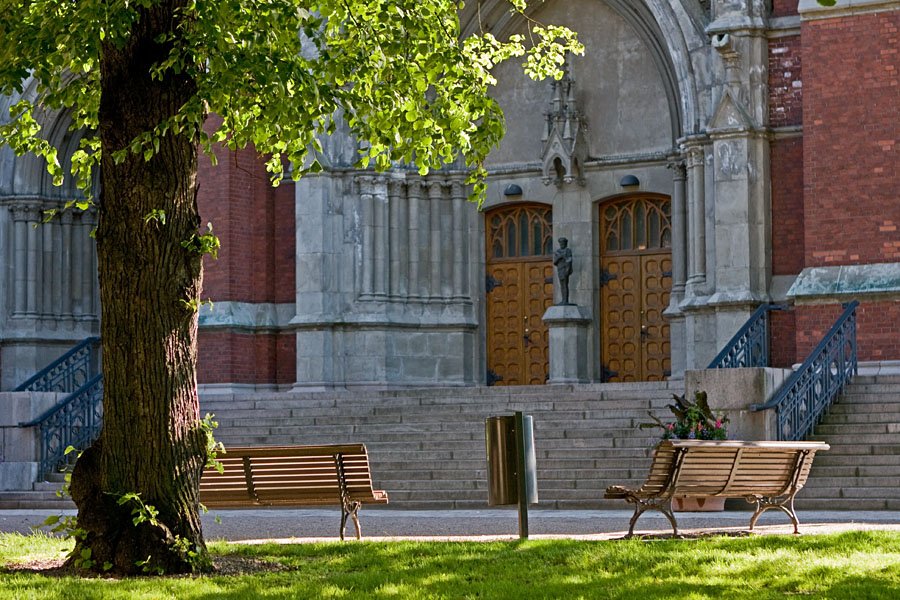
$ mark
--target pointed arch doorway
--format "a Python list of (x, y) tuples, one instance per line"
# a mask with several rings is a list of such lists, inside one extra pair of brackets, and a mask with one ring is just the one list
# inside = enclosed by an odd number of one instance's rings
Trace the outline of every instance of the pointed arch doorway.
[(527, 385), (544, 384), (549, 376), (549, 345), (547, 328), (541, 318), (553, 301), (552, 230), (552, 210), (550, 206), (535, 204), (520, 204), (497, 208), (486, 213), (486, 299), (487, 385)]
[(620, 198), (600, 205), (600, 260), (601, 343), (601, 380), (612, 382), (643, 381), (662, 381), (669, 376), (671, 368), (669, 326), (662, 316), (667, 307), (672, 284), (671, 229), (671, 203), (668, 197), (660, 195), (641, 195)]

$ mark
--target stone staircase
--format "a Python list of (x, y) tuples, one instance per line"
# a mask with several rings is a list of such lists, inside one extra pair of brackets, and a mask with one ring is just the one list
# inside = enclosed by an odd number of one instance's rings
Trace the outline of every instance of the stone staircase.
[(796, 504), (799, 509), (869, 510), (900, 510), (900, 375), (882, 375), (878, 376), (857, 376), (834, 405), (810, 438), (827, 442), (832, 446), (829, 451), (817, 454), (806, 487), (798, 496)]
[[(414, 509), (486, 508), (487, 484), (484, 432), (484, 418), (521, 411), (534, 416), (540, 508), (626, 508), (621, 501), (603, 501), (603, 490), (611, 484), (639, 486), (646, 477), (654, 431), (637, 429), (650, 412), (668, 420), (671, 393), (681, 393), (681, 382), (532, 387), (452, 388), (394, 391), (201, 395), (201, 414), (214, 412), (220, 425), (215, 436), (227, 445), (301, 444), (365, 442), (369, 450), (375, 486), (389, 492), (392, 507)], [(900, 376), (857, 376), (810, 438), (831, 443), (831, 450), (817, 455), (810, 478), (795, 502), (799, 510), (900, 510)], [(34, 483), (34, 491), (0, 492), (0, 508), (72, 508), (70, 500), (60, 500), (54, 493), (62, 483), (62, 474), (49, 483)]]
[(227, 445), (302, 444), (365, 442), (369, 451), (375, 487), (388, 491), (392, 507), (416, 509), (487, 508), (487, 483), (484, 421), (488, 416), (505, 415), (520, 409), (534, 418), (540, 508), (623, 508), (622, 503), (601, 499), (606, 487), (613, 484), (640, 485), (646, 477), (654, 431), (638, 429), (638, 424), (649, 420), (648, 411), (665, 416), (673, 393), (682, 391), (679, 383), (594, 384), (573, 386), (465, 388), (399, 391), (220, 396), (201, 396), (201, 413), (215, 413), (219, 426), (215, 436)]
[(65, 482), (65, 475), (61, 473), (51, 473), (44, 482), (36, 482), (32, 484), (32, 490), (12, 491), (0, 491), (0, 510), (7, 509), (74, 509), (76, 505), (67, 497), (61, 497), (57, 493)]

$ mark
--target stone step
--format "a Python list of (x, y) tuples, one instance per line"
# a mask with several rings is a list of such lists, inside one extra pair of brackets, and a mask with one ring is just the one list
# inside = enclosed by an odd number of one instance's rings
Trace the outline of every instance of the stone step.
[(849, 438), (852, 442), (863, 442), (861, 443), (844, 443), (848, 438), (836, 436), (833, 438), (825, 441), (831, 445), (831, 451), (832, 455), (842, 454), (845, 455), (897, 455), (900, 451), (900, 444), (897, 443), (887, 444), (866, 443), (855, 438), (866, 436), (853, 436)]
[(801, 493), (805, 498), (835, 498), (858, 499), (879, 499), (881, 500), (892, 499), (900, 501), (900, 487), (895, 486), (887, 487), (877, 486), (879, 487), (840, 487), (836, 486), (828, 487), (820, 487), (806, 486)]
[(891, 403), (887, 403), (882, 400), (855, 404), (842, 402), (842, 398), (830, 407), (829, 411), (829, 415), (864, 414), (872, 413), (894, 415), (900, 411), (900, 404), (895, 402)]
[(863, 434), (893, 435), (896, 441), (900, 432), (900, 422), (896, 422), (886, 421), (883, 416), (882, 421), (862, 424), (856, 423), (832, 423), (831, 419), (827, 419), (815, 427), (815, 436), (841, 436)]
[(845, 395), (849, 396), (861, 394), (892, 394), (900, 393), (900, 383), (893, 381), (882, 381), (874, 383), (854, 382), (845, 389)]
[(47, 492), (51, 492), (55, 494), (61, 487), (65, 482), (51, 481), (46, 481), (42, 482), (36, 482), (32, 484), (33, 491)]
[[(805, 489), (798, 494), (795, 500), (795, 505), (801, 525), (801, 532), (804, 523), (808, 521), (804, 519), (803, 511), (820, 510), (840, 510), (849, 511), (872, 510), (900, 510), (900, 501), (882, 498), (855, 499), (839, 498), (811, 498), (805, 497)], [(848, 520), (853, 520), (851, 516)]]
[[(402, 418), (398, 416), (385, 421), (380, 417), (354, 417), (330, 418), (326, 420), (341, 422), (324, 423), (316, 418), (301, 418), (297, 417), (271, 418), (264, 413), (253, 418), (223, 419), (219, 421), (218, 432), (237, 430), (244, 432), (250, 430), (289, 427), (302, 431), (339, 432), (356, 431), (389, 432), (406, 431), (454, 431), (471, 430), (484, 431), (485, 420), (473, 418), (469, 416), (457, 415), (451, 419), (432, 418), (426, 419), (419, 415), (408, 415)], [(650, 417), (645, 413), (636, 416), (622, 417), (586, 417), (585, 414), (603, 414), (596, 411), (571, 411), (569, 417), (564, 418), (554, 413), (533, 413), (535, 430), (551, 431), (585, 429), (600, 429), (628, 434), (634, 432), (646, 434), (650, 429), (640, 430), (640, 424), (650, 422)]]
[(818, 467), (827, 466), (864, 466), (871, 467), (888, 465), (893, 466), (900, 463), (900, 458), (894, 453), (889, 452), (881, 454), (845, 454), (833, 451), (833, 450), (817, 453), (814, 462), (812, 469), (814, 470)]
[(900, 478), (900, 459), (889, 465), (877, 466), (850, 465), (844, 466), (823, 466), (819, 458), (821, 455), (817, 454), (811, 472), (807, 485), (820, 479), (851, 477), (896, 477)]
[[(835, 426), (846, 425), (855, 425), (876, 424), (900, 421), (900, 409), (899, 411), (888, 413), (869, 412), (863, 413), (850, 411), (845, 413), (836, 413), (833, 411), (826, 415), (821, 423)], [(816, 427), (817, 432), (821, 425)]]
[(811, 474), (806, 484), (807, 488), (845, 488), (849, 487), (860, 488), (883, 488), (892, 487), (900, 490), (900, 478), (893, 476), (859, 476), (837, 477), (826, 477), (816, 472), (816, 474)]
[(60, 498), (54, 492), (44, 491), (4, 491), (0, 493), (0, 509), (41, 509), (56, 510), (73, 509), (76, 507), (69, 497)]

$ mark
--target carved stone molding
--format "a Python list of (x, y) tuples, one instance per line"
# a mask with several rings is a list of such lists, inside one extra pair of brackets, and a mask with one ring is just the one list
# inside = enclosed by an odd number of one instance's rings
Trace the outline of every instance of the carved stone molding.
[(568, 64), (563, 64), (563, 78), (551, 83), (551, 92), (550, 109), (545, 115), (546, 122), (542, 139), (542, 182), (546, 185), (553, 183), (558, 186), (568, 183), (576, 182), (580, 185), (584, 185), (584, 163), (587, 158), (587, 146), (585, 138), (586, 121), (582, 112), (578, 109), (575, 94), (575, 80), (569, 75)]

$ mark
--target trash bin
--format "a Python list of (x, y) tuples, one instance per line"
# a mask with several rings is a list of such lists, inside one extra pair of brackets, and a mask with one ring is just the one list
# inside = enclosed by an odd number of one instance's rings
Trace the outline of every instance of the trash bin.
[(517, 445), (516, 416), (497, 416), (487, 418), (485, 422), (486, 432), (486, 452), (488, 464), (488, 504), (492, 506), (518, 504), (519, 500), (519, 473), (523, 473), (525, 483), (524, 490), (524, 502), (532, 504), (538, 501), (536, 477), (536, 462), (533, 435), (533, 418), (529, 415), (521, 415), (522, 429), (521, 435), (523, 450), (520, 460)]

